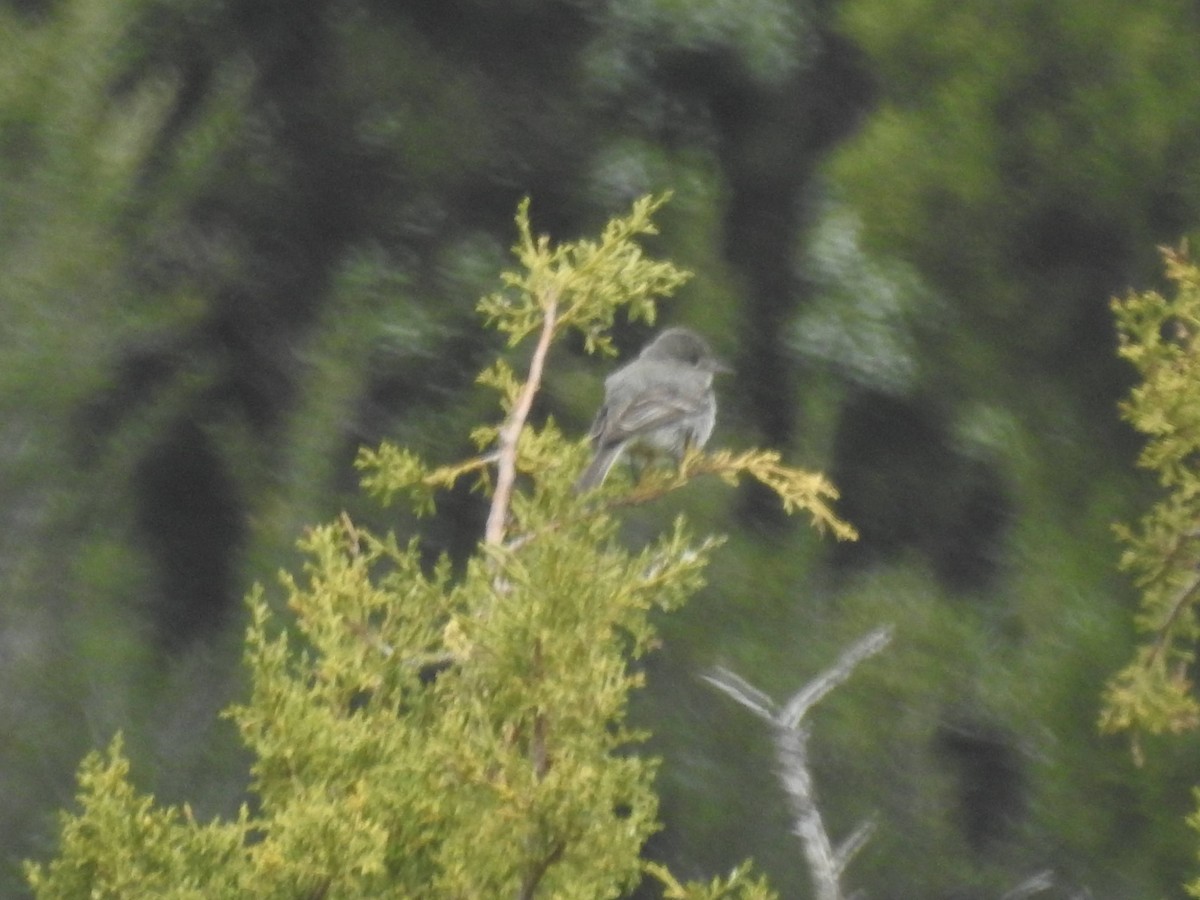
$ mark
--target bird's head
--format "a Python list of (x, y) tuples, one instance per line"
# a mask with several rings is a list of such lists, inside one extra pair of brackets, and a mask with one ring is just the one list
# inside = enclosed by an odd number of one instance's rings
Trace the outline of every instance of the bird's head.
[(704, 338), (690, 329), (682, 327), (675, 327), (664, 330), (642, 350), (640, 357), (648, 359), (682, 362), (711, 373), (729, 373), (733, 370), (714, 354)]

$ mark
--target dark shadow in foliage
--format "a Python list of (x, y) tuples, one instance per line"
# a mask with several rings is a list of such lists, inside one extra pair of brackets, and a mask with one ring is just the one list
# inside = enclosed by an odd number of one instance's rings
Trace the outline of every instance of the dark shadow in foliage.
[(154, 560), (159, 575), (159, 588), (151, 614), (164, 646), (174, 649), (221, 627), (240, 594), (234, 563), (245, 539), (244, 510), (231, 476), (208, 435), (194, 420), (181, 417), (139, 463), (135, 474), (137, 519), (144, 546)]
[(584, 171), (598, 139), (595, 121), (585, 115), (585, 103), (576, 92), (579, 57), (596, 30), (598, 17), (592, 16), (583, 4), (563, 3), (498, 4), (476, 0), (409, 0), (403, 4), (371, 3), (373, 14), (396, 17), (418, 31), (444, 57), (469, 74), (480, 101), (490, 109), (487, 130), (502, 158), (495, 159), (493, 168), (444, 186), (440, 199), (451, 218), (467, 229), (483, 227), (495, 234), (509, 233), (513, 206), (524, 196), (534, 197), (534, 232), (566, 235), (578, 231), (586, 210), (573, 187), (585, 181)]
[(485, 496), (466, 480), (461, 480), (450, 489), (439, 494), (437, 514), (427, 522), (422, 534), (421, 552), (422, 564), (427, 573), (432, 571), (437, 562), (444, 556), (450, 560), (456, 577), (463, 575), (468, 561), (477, 550), (485, 527), (488, 508)]
[(958, 788), (958, 813), (963, 834), (971, 848), (978, 853), (986, 852), (1012, 832), (1026, 811), (1026, 785), (1018, 754), (1010, 738), (991, 727), (967, 721), (958, 722), (950, 721), (940, 726), (936, 739), (936, 751), (946, 762), (955, 776)]
[(54, 9), (55, 3), (51, 0), (8, 0), (8, 3), (16, 13), (27, 17), (33, 21), (40, 21), (46, 19)]
[(532, 72), (565, 83), (571, 80), (581, 50), (593, 33), (595, 20), (580, 3), (534, 3), (498, 4), (476, 0), (408, 0), (396, 8), (444, 52), (472, 66), (479, 66), (502, 77), (530, 78)]
[[(1129, 371), (1116, 354), (1116, 333), (1107, 298), (1122, 293), (1128, 285), (1138, 283), (1137, 254), (1126, 226), (1068, 206), (1047, 205), (1026, 216), (1013, 242), (1013, 263), (1026, 271), (1029, 281), (1042, 287), (1030, 302), (1037, 305), (1036, 315), (1025, 318), (1027, 325), (1011, 336), (1017, 353), (1027, 353), (1031, 336), (1042, 357), (1037, 361), (1055, 382), (1070, 385), (1084, 414), (1108, 433), (1097, 436), (1109, 441), (1121, 424), (1111, 410), (1129, 386)], [(1085, 298), (1078, 302), (1059, 302), (1058, 296)]]
[(881, 562), (910, 549), (924, 555), (945, 586), (956, 591), (985, 589), (998, 573), (1003, 553), (1003, 542), (1014, 511), (1002, 478), (989, 463), (967, 455), (953, 446), (947, 424), (927, 403), (911, 402), (871, 391), (857, 396), (845, 408), (835, 442), (832, 478), (842, 492), (839, 510), (859, 527), (860, 541), (833, 546), (835, 567), (845, 570)]
[(70, 445), (74, 450), (77, 462), (86, 467), (94, 465), (107, 453), (111, 452), (111, 443), (145, 403), (174, 379), (191, 351), (192, 336), (163, 336), (127, 344), (113, 366), (110, 383), (101, 390), (93, 392), (74, 412), (70, 425), (71, 433)]
[[(396, 430), (411, 422), (434, 416), (463, 392), (471, 390), (476, 375), (494, 349), (484, 333), (466, 328), (447, 332), (437, 344), (427, 348), (400, 353), (384, 349), (376, 350), (368, 364), (369, 377), (347, 429), (335, 470), (338, 474), (336, 489), (343, 494), (354, 494), (360, 477), (352, 462), (360, 450), (395, 438)], [(460, 575), (482, 536), (487, 513), (487, 499), (468, 478), (439, 494), (436, 514), (422, 525), (422, 561), (428, 573), (444, 553)], [(429, 446), (422, 449), (429, 460), (444, 463), (472, 456), (478, 448), (464, 440), (451, 446)]]

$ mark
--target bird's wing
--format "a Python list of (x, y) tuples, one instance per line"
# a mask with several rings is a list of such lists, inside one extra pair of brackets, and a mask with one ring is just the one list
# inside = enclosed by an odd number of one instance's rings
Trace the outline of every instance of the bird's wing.
[(599, 409), (594, 419), (588, 434), (588, 438), (594, 445), (600, 442), (604, 434), (608, 419), (609, 407), (607, 401)]
[(668, 385), (659, 385), (632, 398), (618, 409), (606, 406), (602, 411), (605, 421), (601, 425), (597, 438), (605, 444), (622, 441), (668, 427), (693, 416), (704, 406), (704, 392), (685, 392)]

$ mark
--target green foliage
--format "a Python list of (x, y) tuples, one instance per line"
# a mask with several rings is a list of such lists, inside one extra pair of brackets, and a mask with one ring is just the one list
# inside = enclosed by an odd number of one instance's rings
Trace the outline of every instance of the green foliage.
[[(7, 324), (0, 338), (0, 510), (8, 650), (0, 655), (0, 678), (9, 689), (0, 730), (0, 841), (9, 860), (48, 852), (57, 798), (67, 795), (79, 759), (99, 736), (124, 728), (127, 754), (159, 798), (192, 798), (199, 815), (233, 814), (245, 782), (233, 728), (211, 718), (235, 690), (241, 595), (249, 582), (296, 563), (294, 535), (342, 509), (405, 535), (424, 524), (425, 554), (446, 548), (461, 562), (480, 495), (452, 494), (432, 522), (418, 523), (400, 503), (385, 513), (353, 491), (349, 460), (385, 435), (436, 464), (468, 454), (466, 436), (493, 395), (469, 387), (491, 338), (474, 320), (473, 299), (492, 289), (511, 237), (506, 226), (520, 190), (555, 197), (554, 227), (581, 230), (658, 185), (673, 185), (676, 198), (657, 250), (699, 266), (703, 282), (691, 286), (691, 323), (730, 342), (742, 295), (720, 250), (728, 195), (711, 140), (661, 143), (664, 118), (715, 132), (656, 77), (662, 41), (707, 52), (719, 45), (771, 80), (793, 70), (810, 26), (789, 13), (790, 0), (764, 0), (750, 17), (730, 17), (728, 3), (584, 6), (552, 0), (506, 5), (467, 2), (475, 16), (446, 5), (361, 3), (255, 7), (204, 0), (66, 0), (0, 5), (0, 302)], [(598, 385), (594, 365), (564, 352), (547, 405), (577, 433)], [(190, 481), (185, 455), (199, 448), (235, 499), (215, 522), (207, 492)], [(194, 540), (170, 540), (174, 527), (229, 541), (215, 559), (199, 559)], [(0, 895), (22, 894), (18, 865), (0, 866)], [(528, 52), (512, 52), (518, 34), (538, 37)], [(174, 491), (147, 481), (147, 472), (166, 473)], [(185, 605), (195, 618), (182, 627), (170, 619)], [(635, 98), (652, 116), (626, 115)]]
[(664, 885), (663, 900), (723, 900), (727, 898), (737, 897), (746, 900), (772, 900), (777, 896), (762, 879), (752, 879), (749, 874), (749, 865), (743, 865), (734, 869), (726, 879), (715, 878), (706, 884), (695, 882), (682, 884), (675, 879), (666, 867), (653, 863), (647, 865), (647, 872)]
[[(650, 214), (661, 201), (644, 200), (605, 229), (601, 240), (554, 247), (530, 234), (525, 205), (517, 217), (523, 273), (504, 276), (508, 293), (488, 295), (479, 309), (515, 342), (536, 331), (529, 376), (520, 380), (508, 367), (492, 368), (486, 380), (500, 391), (505, 422), (476, 436), (493, 451), (459, 466), (433, 467), (389, 444), (359, 457), (368, 489), (386, 501), (399, 494), (427, 509), (437, 490), (471, 474), (494, 498), (485, 541), (456, 579), (447, 560), (428, 567), (417, 542), (373, 533), (345, 516), (309, 531), (299, 546), (307, 559), (302, 577), (283, 576), (291, 620), (274, 616), (260, 590), (252, 593), (245, 655), (252, 683), (249, 699), (228, 711), (254, 758), (251, 787), (256, 801), (234, 821), (198, 824), (186, 806), (160, 806), (131, 787), (119, 739), (106, 757), (89, 756), (80, 774), (80, 812), (65, 817), (59, 858), (27, 870), (39, 898), (144, 896), (367, 897), (611, 897), (633, 890), (644, 874), (640, 848), (658, 826), (653, 761), (630, 751), (645, 736), (626, 723), (629, 696), (643, 678), (630, 664), (657, 643), (651, 612), (676, 609), (700, 587), (715, 540), (695, 540), (682, 520), (637, 551), (620, 543), (614, 509), (662, 496), (703, 471), (731, 481), (746, 473), (778, 491), (789, 509), (803, 508), (842, 538), (853, 534), (826, 505), (833, 489), (819, 476), (787, 469), (770, 453), (692, 455), (674, 476), (657, 475), (624, 497), (609, 487), (588, 507), (570, 490), (583, 454), (550, 423), (535, 428), (525, 420), (553, 335), (566, 326), (584, 331), (592, 348), (608, 347), (603, 331), (620, 309), (652, 319), (654, 299), (669, 292), (684, 276), (672, 266), (643, 259), (632, 238), (651, 232)], [(741, 870), (707, 885), (682, 885), (655, 867), (669, 898), (768, 898), (768, 889)]]
[(236, 895), (236, 868), (231, 865), (243, 852), (248, 820), (245, 811), (236, 823), (199, 825), (187, 806), (159, 808), (151, 797), (138, 794), (128, 782), (129, 766), (119, 737), (114, 740), (106, 755), (91, 753), (81, 767), (79, 777), (82, 812), (77, 816), (64, 818), (59, 861), (46, 870), (30, 869), (30, 884), (42, 896), (80, 898), (157, 897), (196, 900), (203, 897)]
[(1101, 724), (1106, 730), (1141, 729), (1151, 733), (1180, 732), (1200, 725), (1200, 707), (1193, 685), (1196, 642), (1200, 635), (1197, 608), (1200, 598), (1200, 477), (1196, 464), (1200, 456), (1200, 270), (1182, 253), (1165, 251), (1166, 273), (1174, 289), (1170, 298), (1154, 291), (1134, 293), (1113, 304), (1121, 336), (1120, 355), (1135, 365), (1141, 381), (1122, 405), (1123, 417), (1148, 438), (1138, 464), (1154, 472), (1166, 493), (1135, 526), (1118, 528), (1125, 546), (1120, 566), (1131, 574), (1143, 594), (1136, 623), (1146, 640), (1133, 661), (1109, 680)]
[[(1154, 263), (1147, 249), (1182, 232), (1200, 213), (1200, 184), (1183, 161), (1200, 153), (1200, 60), (1194, 52), (1198, 25), (1189, 6), (1170, 0), (1133, 4), (1112, 0), (1068, 0), (1051, 4), (1025, 0), (1005, 4), (1002, 13), (989, 1), (855, 0), (838, 6), (841, 25), (874, 61), (881, 102), (861, 132), (834, 153), (830, 169), (846, 199), (861, 214), (870, 242), (915, 264), (953, 308), (931, 311), (929, 329), (953, 315), (954, 324), (986, 332), (984, 345), (955, 357), (953, 370), (970, 373), (1001, 349), (1055, 368), (1090, 344), (1087, 331), (1101, 327), (1097, 300), (1127, 284), (1130, 271), (1149, 277)], [(954, 353), (960, 339), (930, 341), (930, 353)]]
[(644, 258), (635, 238), (658, 233), (650, 217), (669, 199), (669, 193), (655, 198), (646, 197), (636, 201), (629, 216), (610, 220), (599, 243), (584, 239), (552, 248), (547, 237), (535, 238), (530, 227), (528, 200), (522, 203), (517, 213), (518, 242), (513, 252), (523, 268), (519, 271), (507, 271), (500, 276), (508, 291), (489, 294), (480, 302), (479, 310), (488, 322), (507, 334), (512, 346), (540, 327), (545, 318), (548, 304), (554, 304), (553, 317), (554, 329), (573, 327), (584, 332), (589, 353), (599, 349), (610, 355), (614, 352), (606, 333), (611, 328), (617, 309), (625, 309), (631, 319), (653, 323), (655, 314), (654, 298), (670, 296), (689, 276), (669, 263), (657, 263)]
[[(178, 221), (230, 141), (230, 123), (244, 112), (249, 66), (215, 67), (205, 96), (193, 99), (187, 118), (175, 115), (188, 96), (178, 73), (147, 66), (137, 28), (153, 2), (72, 0), (49, 5), (5, 4), (0, 8), (0, 303), (5, 324), (0, 338), (0, 419), (5, 436), (0, 454), (0, 501), (5, 640), (24, 635), (0, 657), (0, 677), (14, 699), (3, 708), (0, 749), (0, 833), (9, 860), (44, 845), (54, 819), (46, 801), (67, 788), (80, 757), (99, 734), (131, 724), (126, 750), (139, 761), (167, 745), (169, 726), (148, 740), (146, 722), (200, 709), (224, 676), (200, 664), (178, 682), (175, 677), (195, 661), (178, 660), (176, 673), (164, 672), (146, 628), (161, 574), (139, 536), (136, 483), (141, 465), (187, 409), (192, 412), (219, 379), (218, 365), (196, 352), (170, 358), (202, 325), (214, 269), (198, 276), (196, 263), (210, 245), (185, 234)], [(220, 746), (201, 725), (175, 744), (156, 784), (169, 791), (172, 774)], [(199, 810), (209, 806), (218, 792), (217, 764), (193, 782)], [(123, 362), (156, 360), (164, 377), (129, 381)], [(20, 895), (18, 866), (0, 866), (0, 895)]]
[[(1200, 213), (1200, 191), (1190, 162), (1197, 153), (1197, 22), (1192, 7), (1170, 0), (1141, 3), (1016, 0), (1001, 7), (987, 2), (850, 0), (837, 6), (840, 26), (871, 59), (879, 101), (858, 132), (833, 151), (827, 165), (839, 200), (860, 217), (866, 251), (914, 267), (924, 286), (902, 307), (915, 365), (883, 390), (904, 393), (922, 409), (952, 409), (956, 440), (981, 433), (1014, 505), (1002, 538), (999, 576), (977, 593), (945, 598), (921, 636), (948, 671), (902, 693), (906, 711), (943, 691), (954, 699), (933, 715), (987, 724), (1019, 746), (1020, 802), (1011, 831), (981, 853), (945, 851), (948, 865), (1008, 867), (1013, 859), (1044, 859), (1066, 880), (1100, 870), (1125, 880), (1106, 889), (1127, 896), (1169, 894), (1190, 854), (1180, 820), (1197, 739), (1189, 735), (1136, 771), (1121, 742), (1096, 737), (1096, 687), (1131, 658), (1129, 616), (1134, 591), (1111, 570), (1113, 520), (1131, 520), (1144, 484), (1127, 473), (1128, 437), (1111, 412), (1129, 374), (1111, 353), (1112, 329), (1102, 301), (1127, 285), (1155, 283), (1154, 246), (1187, 229)], [(1106, 726), (1186, 728), (1195, 717), (1189, 589), (1196, 517), (1186, 494), (1124, 532), (1127, 567), (1147, 596), (1139, 616), (1145, 645), (1104, 697)], [(1161, 406), (1142, 423), (1154, 430), (1153, 415), (1181, 416), (1163, 435), (1177, 446), (1157, 461), (1183, 470), (1197, 393), (1179, 393), (1181, 370), (1160, 365)], [(906, 831), (902, 847), (874, 845), (882, 857), (902, 853), (929, 834), (936, 812)], [(1159, 314), (1148, 300), (1142, 310), (1150, 337)], [(927, 769), (915, 778), (927, 791), (938, 789)], [(899, 638), (894, 658), (903, 654), (904, 618), (897, 612)], [(1161, 641), (1159, 629), (1168, 624), (1180, 640)], [(935, 642), (954, 622), (962, 634)], [(837, 598), (839, 613), (855, 602), (844, 594)], [(987, 806), (976, 794), (963, 808)], [(990, 671), (964, 672), (978, 660)], [(1171, 324), (1161, 338), (1179, 342)]]

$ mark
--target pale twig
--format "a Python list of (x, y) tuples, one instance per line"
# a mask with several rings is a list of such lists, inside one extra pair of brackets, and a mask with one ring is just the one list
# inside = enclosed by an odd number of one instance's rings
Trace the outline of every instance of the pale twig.
[(1053, 888), (1055, 884), (1052, 870), (1045, 870), (1030, 877), (1009, 891), (1002, 895), (1001, 900), (1023, 900), (1034, 895)]
[(542, 379), (545, 362), (557, 323), (558, 294), (554, 291), (545, 300), (543, 307), (543, 326), (531, 359), (529, 374), (506, 421), (499, 432), (498, 465), (497, 479), (485, 531), (485, 543), (498, 545), (502, 542), (517, 471), (517, 445)]
[(850, 835), (845, 838), (838, 846), (835, 852), (835, 856), (841, 863), (840, 869), (843, 870), (858, 852), (867, 842), (875, 829), (877, 822), (873, 819), (867, 819), (859, 824)]
[(842, 653), (836, 662), (817, 678), (807, 684), (791, 698), (779, 718), (779, 723), (782, 727), (795, 728), (811, 708), (823, 699), (832, 690), (847, 680), (859, 663), (883, 649), (890, 642), (893, 629), (889, 626), (883, 626), (866, 635)]
[(720, 667), (711, 674), (700, 676), (707, 682), (756, 714), (769, 722), (776, 723), (776, 705), (770, 697), (733, 672)]

